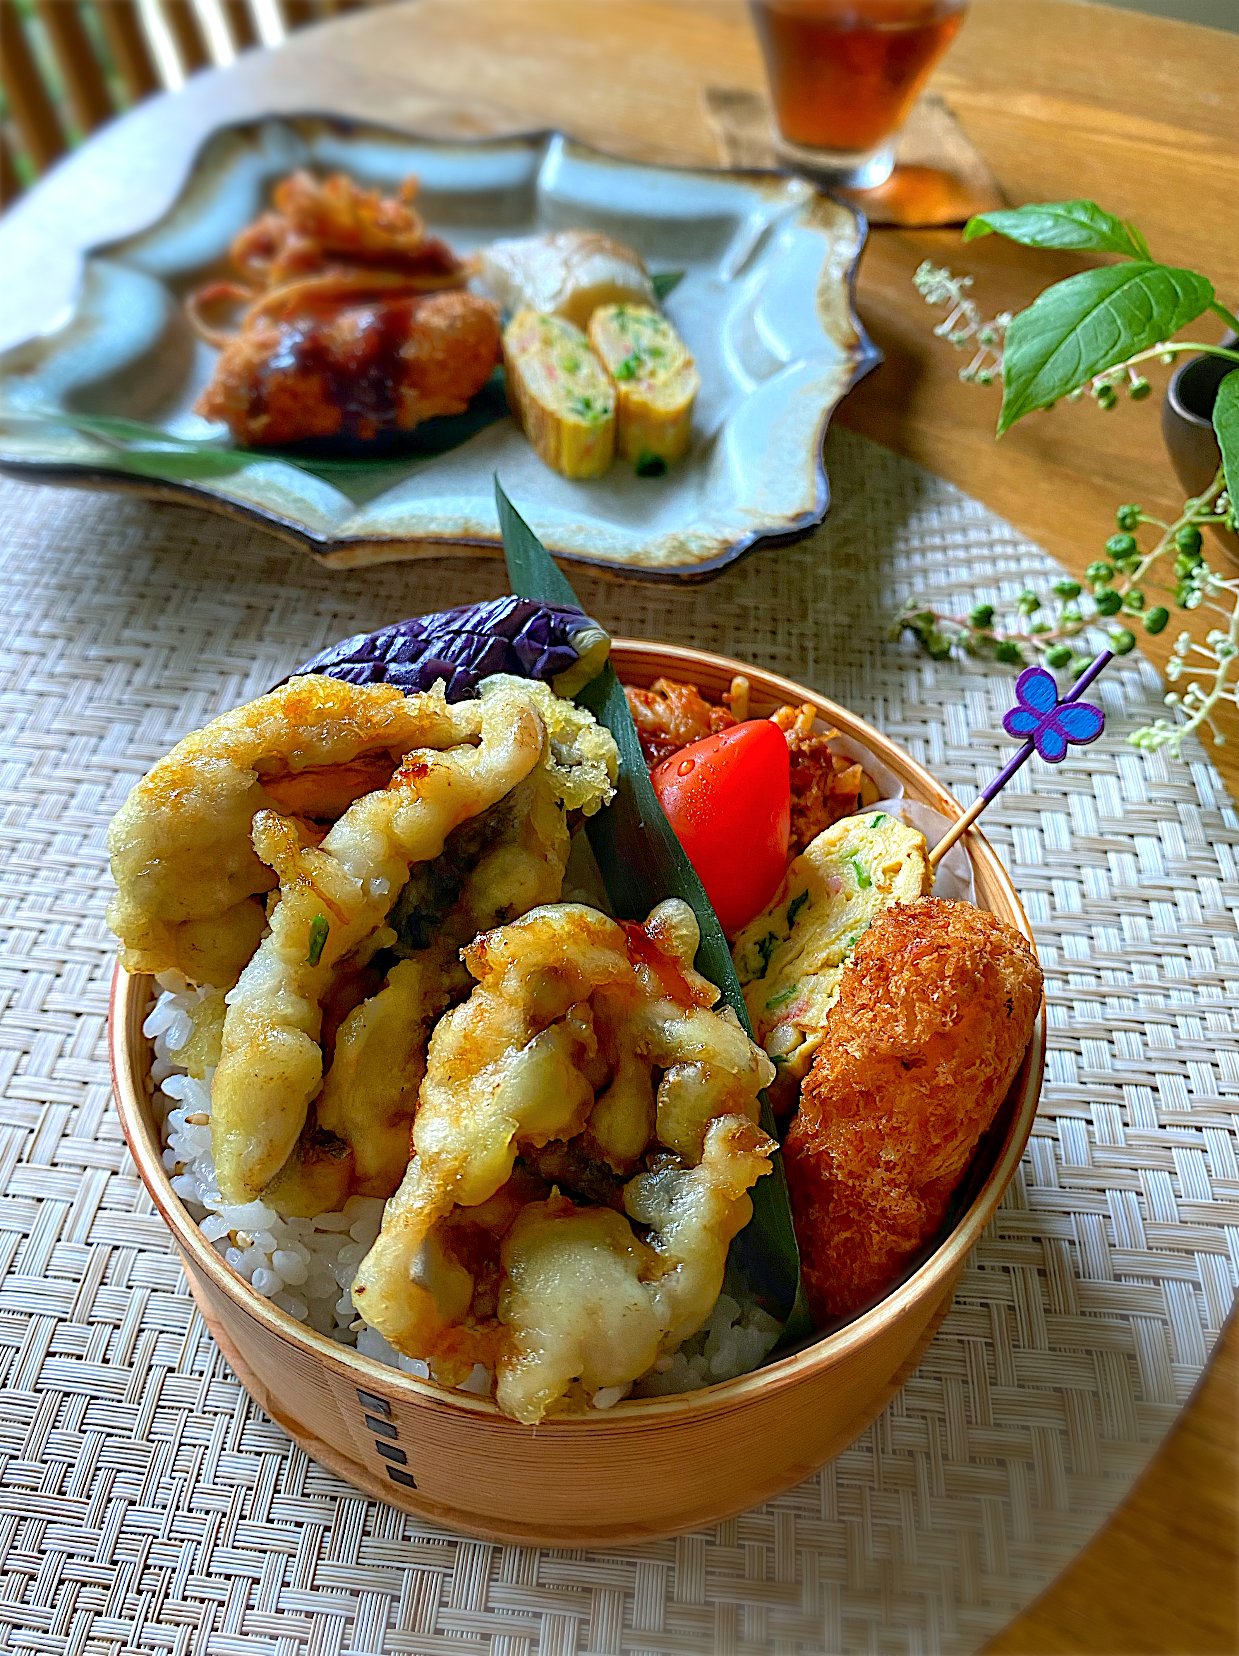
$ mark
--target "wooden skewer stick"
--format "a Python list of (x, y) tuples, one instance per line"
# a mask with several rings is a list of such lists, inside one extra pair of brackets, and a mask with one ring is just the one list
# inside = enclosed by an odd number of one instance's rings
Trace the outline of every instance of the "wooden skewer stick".
[[(992, 800), (1031, 756), (1037, 746), (1031, 736), (929, 853), (928, 860), (931, 868), (936, 868), (939, 862), (973, 824)], [(1078, 699), (1113, 657), (1113, 652), (1107, 649), (1100, 653), (1081, 676), (1068, 695), (1062, 698), (1062, 703), (1070, 703)]]
[(985, 794), (981, 794), (966, 811), (951, 827), (929, 854), (928, 859), (930, 867), (936, 869), (938, 863), (979, 817), (989, 801)]

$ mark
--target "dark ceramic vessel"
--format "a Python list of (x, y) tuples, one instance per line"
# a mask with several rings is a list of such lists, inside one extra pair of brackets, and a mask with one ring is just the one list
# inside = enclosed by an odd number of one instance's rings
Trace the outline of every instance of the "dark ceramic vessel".
[[(1209, 487), (1220, 463), (1220, 453), (1212, 424), (1212, 413), (1217, 391), (1222, 379), (1235, 365), (1219, 357), (1197, 356), (1186, 361), (1172, 374), (1162, 406), (1162, 428), (1164, 440), (1176, 473), (1187, 494), (1197, 496)], [(1239, 556), (1239, 536), (1219, 525), (1213, 531), (1231, 556)], [(1231, 348), (1239, 342), (1239, 336), (1232, 333), (1222, 342)]]

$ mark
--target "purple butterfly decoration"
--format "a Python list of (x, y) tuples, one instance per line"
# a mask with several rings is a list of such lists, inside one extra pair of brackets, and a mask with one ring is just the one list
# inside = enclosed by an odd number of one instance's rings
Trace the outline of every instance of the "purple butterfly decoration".
[(1009, 735), (1032, 741), (1042, 759), (1050, 763), (1062, 762), (1069, 744), (1083, 745), (1095, 741), (1104, 729), (1104, 716), (1100, 709), (1089, 703), (1072, 699), (1059, 700), (1055, 681), (1050, 673), (1039, 667), (1028, 667), (1020, 674), (1016, 685), (1017, 705), (1003, 716), (1003, 727)]

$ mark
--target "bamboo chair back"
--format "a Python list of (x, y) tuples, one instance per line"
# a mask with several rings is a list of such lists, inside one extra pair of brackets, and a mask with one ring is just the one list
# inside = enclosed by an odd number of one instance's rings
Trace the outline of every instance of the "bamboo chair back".
[(276, 46), (290, 31), (378, 0), (143, 0), (0, 0), (0, 204), (7, 204), (72, 146), (122, 111), (158, 91), (173, 88), (198, 70), (229, 62), (239, 53), (259, 45)]

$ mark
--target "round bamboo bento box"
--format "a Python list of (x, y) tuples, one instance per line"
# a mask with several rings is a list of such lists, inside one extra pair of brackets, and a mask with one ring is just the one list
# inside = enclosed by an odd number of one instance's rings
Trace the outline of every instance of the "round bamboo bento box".
[[(118, 1112), (140, 1176), (174, 1235), (194, 1298), (222, 1352), (254, 1401), (315, 1459), (370, 1496), (484, 1539), (575, 1546), (629, 1543), (696, 1527), (750, 1508), (805, 1477), (852, 1442), (910, 1375), (950, 1304), (959, 1274), (1015, 1171), (1032, 1128), (1042, 1077), (1045, 1041), (1043, 1006), (1021, 1069), (969, 1176), (970, 1201), (953, 1231), (913, 1274), (873, 1309), (806, 1348), (745, 1377), (679, 1396), (622, 1402), (607, 1411), (525, 1427), (502, 1416), (493, 1402), (424, 1382), (354, 1353), (294, 1320), (257, 1293), (207, 1242), (173, 1191), (162, 1163), (159, 1125), (146, 1086), (151, 1050), (140, 1030), (151, 1000), (152, 980), (116, 969), (110, 1009), (110, 1047)], [(826, 723), (864, 746), (902, 780), (908, 795), (954, 818), (962, 809), (917, 763), (877, 731), (843, 709), (790, 681), (715, 655), (645, 643), (615, 641), (612, 658), (623, 681), (645, 685), (662, 674), (688, 680), (717, 697), (740, 671), (750, 680), (754, 716), (786, 703), (813, 702)], [(1032, 938), (1031, 929), (1006, 872), (985, 839), (973, 829), (964, 842), (972, 857), (978, 902)]]

